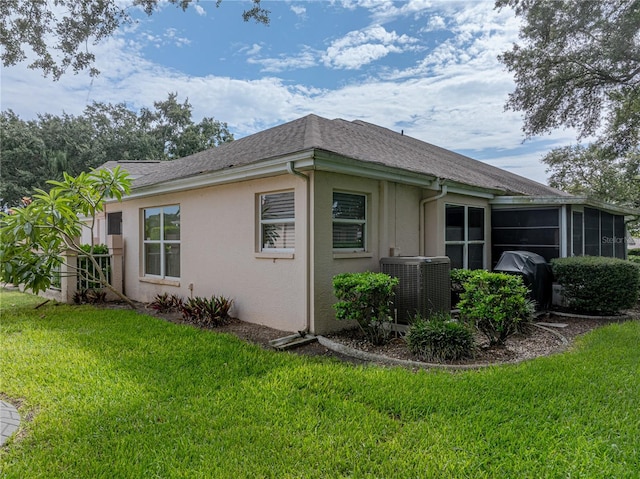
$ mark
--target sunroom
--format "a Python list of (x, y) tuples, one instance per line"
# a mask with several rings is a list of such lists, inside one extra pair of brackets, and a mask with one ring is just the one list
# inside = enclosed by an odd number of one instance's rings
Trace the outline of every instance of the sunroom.
[(494, 266), (504, 251), (514, 250), (519, 251), (524, 250), (539, 254), (549, 261), (553, 258), (584, 255), (612, 257), (626, 259), (626, 247), (627, 239), (626, 222), (636, 212), (627, 208), (600, 202), (583, 197), (522, 197), (504, 196), (491, 199), (492, 213), (491, 217), (492, 257)]

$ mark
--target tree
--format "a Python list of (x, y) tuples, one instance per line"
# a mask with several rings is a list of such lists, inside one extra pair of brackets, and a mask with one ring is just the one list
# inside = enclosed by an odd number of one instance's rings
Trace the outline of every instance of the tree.
[(524, 132), (529, 137), (561, 127), (576, 128), (580, 139), (599, 134), (600, 142), (620, 158), (628, 151), (637, 147), (640, 139), (640, 0), (609, 0), (601, 3), (579, 0), (497, 0), (496, 8), (511, 7), (523, 21), (520, 33), (520, 43), (513, 46), (511, 50), (503, 53), (499, 58), (515, 76), (516, 88), (509, 96), (506, 108), (524, 112)]
[[(551, 174), (549, 181), (550, 185), (575, 195), (586, 196), (614, 204), (640, 208), (640, 150), (629, 151), (623, 158), (612, 158), (609, 150), (601, 147), (596, 143), (585, 147), (580, 145), (557, 148), (553, 150), (543, 158), (543, 162), (548, 165), (547, 173)], [(628, 229), (634, 233), (640, 232), (640, 225), (637, 219), (627, 225)]]
[[(58, 80), (70, 67), (76, 73), (88, 68), (92, 76), (98, 75), (99, 71), (94, 67), (95, 55), (89, 48), (112, 35), (122, 25), (132, 21), (127, 11), (130, 7), (119, 0), (56, 0), (52, 2), (45, 0), (2, 0), (0, 4), (0, 44), (2, 48), (1, 58), (4, 66), (11, 66), (27, 59), (32, 52), (36, 59), (29, 64), (29, 68), (41, 70), (45, 76), (52, 75), (54, 80)], [(244, 21), (254, 20), (258, 23), (269, 25), (269, 11), (261, 7), (260, 0), (252, 0), (253, 7), (243, 12)], [(132, 0), (132, 6), (142, 8), (147, 15), (151, 15), (166, 1), (156, 0)], [(165, 0), (185, 11), (194, 0)], [(216, 6), (220, 5), (222, 0), (216, 0)]]
[(0, 277), (3, 281), (17, 285), (21, 284), (35, 293), (49, 289), (55, 271), (61, 266), (69, 253), (86, 256), (93, 267), (87, 268), (75, 268), (74, 272), (87, 281), (99, 283), (125, 301), (135, 309), (134, 303), (110, 284), (97, 261), (92, 243), (88, 251), (78, 242), (83, 228), (89, 228), (93, 239), (96, 214), (103, 210), (105, 200), (114, 198), (119, 201), (130, 191), (131, 182), (126, 172), (117, 167), (113, 170), (96, 170), (73, 177), (65, 173), (62, 181), (49, 181), (52, 186), (49, 192), (38, 190), (30, 204), (12, 209), (10, 214), (0, 212)]
[(155, 112), (146, 109), (141, 112), (140, 119), (147, 124), (157, 143), (156, 159), (171, 159), (183, 157), (233, 140), (233, 135), (228, 131), (227, 123), (222, 123), (210, 117), (206, 117), (198, 124), (194, 124), (191, 118), (192, 114), (192, 107), (187, 98), (182, 104), (177, 101), (177, 93), (170, 93), (165, 101), (154, 102)]
[(73, 176), (99, 166), (110, 160), (167, 160), (185, 156), (234, 140), (226, 124), (207, 116), (197, 125), (191, 118), (192, 108), (188, 101), (178, 102), (176, 93), (169, 93), (167, 100), (154, 103), (154, 109), (143, 109), (139, 112), (133, 111), (124, 103), (114, 105), (96, 102), (86, 107), (82, 115), (75, 116), (64, 113), (60, 116), (49, 114), (40, 114), (34, 121), (23, 121), (10, 110), (0, 114), (2, 177), (0, 184), (0, 207), (6, 203), (10, 206), (17, 205), (22, 197), (33, 195), (35, 187), (46, 190), (50, 187), (45, 181), (51, 179), (60, 180), (64, 171)]

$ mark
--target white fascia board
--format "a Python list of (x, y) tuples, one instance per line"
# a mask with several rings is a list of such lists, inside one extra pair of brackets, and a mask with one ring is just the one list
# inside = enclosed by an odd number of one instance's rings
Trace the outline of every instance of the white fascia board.
[(217, 185), (287, 174), (287, 163), (293, 162), (297, 165), (306, 163), (313, 160), (313, 151), (309, 150), (295, 154), (250, 164), (210, 172), (138, 188), (134, 188), (130, 194), (122, 199), (134, 199), (207, 187)]
[(528, 196), (501, 196), (493, 199), (490, 203), (497, 206), (550, 206), (577, 205), (588, 206), (607, 211), (612, 213), (628, 215), (640, 215), (640, 210), (634, 208), (617, 205), (612, 204), (582, 196), (554, 196), (550, 197)]

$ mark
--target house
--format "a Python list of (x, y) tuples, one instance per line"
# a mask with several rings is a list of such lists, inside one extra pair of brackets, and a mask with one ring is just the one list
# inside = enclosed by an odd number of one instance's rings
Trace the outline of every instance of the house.
[[(307, 330), (319, 334), (342, 327), (335, 320), (331, 279), (340, 272), (378, 271), (381, 258), (391, 256), (449, 256), (453, 267), (490, 269), (504, 250), (523, 249), (538, 253), (547, 258), (583, 254), (625, 257), (625, 216), (634, 211), (574, 196), (467, 157), (363, 121), (332, 120), (311, 115), (172, 162), (119, 163), (135, 177), (131, 193), (121, 202), (107, 203), (102, 232), (124, 250), (123, 291), (134, 300), (149, 302), (160, 292), (185, 296), (225, 295), (234, 299), (236, 317), (285, 331)], [(109, 162), (102, 167), (111, 168), (118, 162)]]

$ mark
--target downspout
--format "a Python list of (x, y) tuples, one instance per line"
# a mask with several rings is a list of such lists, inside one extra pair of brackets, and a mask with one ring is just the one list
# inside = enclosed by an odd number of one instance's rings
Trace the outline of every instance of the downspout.
[(300, 332), (302, 336), (310, 331), (311, 293), (310, 294), (311, 287), (310, 283), (311, 279), (310, 267), (311, 261), (310, 255), (311, 253), (310, 240), (311, 242), (310, 233), (311, 229), (310, 224), (311, 220), (310, 209), (310, 193), (309, 176), (295, 170), (294, 163), (293, 161), (289, 161), (286, 166), (288, 174), (303, 178), (306, 184), (306, 222), (305, 269), (305, 303), (306, 311), (305, 328)]
[(447, 189), (446, 180), (438, 178), (437, 183), (440, 188), (440, 192), (438, 195), (421, 200), (419, 207), (419, 216), (420, 214), (419, 223), (419, 255), (424, 257), (425, 253), (425, 218), (424, 220), (425, 212), (425, 206), (426, 204), (439, 199), (447, 195)]

